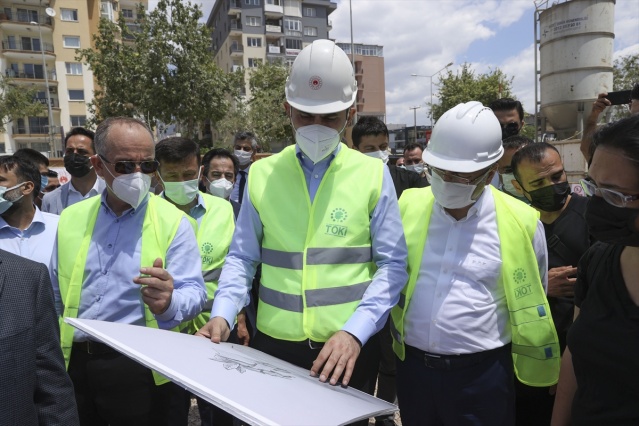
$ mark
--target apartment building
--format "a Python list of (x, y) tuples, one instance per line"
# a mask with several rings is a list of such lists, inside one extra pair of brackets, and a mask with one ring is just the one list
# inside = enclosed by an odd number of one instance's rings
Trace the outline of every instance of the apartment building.
[(232, 72), (241, 69), (245, 69), (245, 95), (250, 97), (247, 70), (264, 61), (275, 62), (279, 60), (290, 65), (302, 49), (317, 39), (327, 39), (332, 26), (328, 16), (337, 8), (336, 3), (329, 0), (217, 0), (207, 22), (207, 26), (212, 28), (212, 51), (217, 65), (226, 72)]
[[(358, 43), (353, 45), (355, 53), (354, 64), (356, 78), (358, 86), (358, 90), (356, 102), (357, 116), (374, 116), (385, 122), (386, 114), (385, 91), (385, 78), (383, 48), (382, 46), (363, 44)], [(353, 61), (351, 43), (346, 43), (336, 42)]]
[(85, 125), (89, 112), (86, 105), (92, 100), (95, 85), (93, 76), (88, 67), (77, 60), (77, 49), (91, 47), (101, 16), (115, 22), (121, 12), (133, 24), (137, 4), (149, 5), (147, 0), (0, 0), (0, 72), (11, 79), (12, 85), (38, 88), (36, 99), (48, 107), (41, 116), (19, 118), (5, 127), (5, 132), (0, 133), (0, 153), (10, 154), (21, 148), (33, 148), (51, 157), (62, 156), (63, 134), (73, 127)]

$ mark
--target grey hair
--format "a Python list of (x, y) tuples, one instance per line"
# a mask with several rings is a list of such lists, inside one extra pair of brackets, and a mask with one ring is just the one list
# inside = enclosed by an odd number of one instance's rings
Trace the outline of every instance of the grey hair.
[(96, 154), (106, 157), (109, 151), (108, 136), (111, 127), (115, 124), (129, 125), (131, 127), (137, 125), (147, 130), (151, 139), (153, 142), (153, 134), (147, 124), (140, 120), (130, 117), (121, 117), (110, 117), (101, 122), (98, 126), (95, 132), (94, 142)]
[(235, 134), (233, 144), (234, 144), (241, 140), (248, 140), (252, 143), (251, 144), (253, 151), (256, 151), (258, 146), (256, 138), (254, 133), (250, 132), (237, 132), (239, 133)]

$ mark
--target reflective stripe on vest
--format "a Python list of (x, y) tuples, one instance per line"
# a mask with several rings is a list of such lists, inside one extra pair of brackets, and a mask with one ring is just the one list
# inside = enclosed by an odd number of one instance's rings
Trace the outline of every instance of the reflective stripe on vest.
[[(356, 309), (376, 270), (372, 255), (370, 231), (370, 218), (380, 196), (384, 164), (343, 146), (326, 171), (311, 205), (305, 177), (295, 152), (295, 146), (290, 146), (280, 153), (255, 163), (248, 178), (250, 200), (260, 216), (263, 226), (262, 251), (262, 276), (259, 294), (257, 328), (272, 337), (283, 340), (300, 341), (309, 338), (316, 341), (325, 341), (343, 326)], [(361, 177), (365, 169), (366, 179)]]
[(194, 333), (207, 323), (209, 319), (215, 293), (218, 287), (218, 283), (226, 255), (230, 245), (235, 228), (235, 220), (232, 205), (227, 200), (207, 194), (199, 194), (203, 199), (206, 212), (197, 226), (196, 234), (202, 262), (202, 275), (205, 283), (207, 294), (207, 301), (201, 313), (188, 323), (188, 333)]
[[(557, 383), (560, 363), (560, 353), (556, 331), (550, 315), (550, 310), (541, 281), (532, 242), (537, 226), (539, 213), (522, 203), (490, 187), (495, 203), (495, 209), (501, 249), (502, 265), (499, 284), (504, 287), (509, 313), (509, 320), (512, 336), (512, 351), (515, 373), (522, 383), (532, 386), (549, 386)], [(400, 200), (400, 210), (408, 248), (408, 267), (411, 272), (407, 286), (402, 290), (399, 303), (391, 311), (392, 322), (390, 326), (394, 349), (399, 358), (403, 360), (405, 356), (404, 339), (404, 319), (418, 276), (434, 201), (430, 188), (405, 190)], [(522, 288), (526, 289), (525, 295)]]
[[(61, 320), (65, 317), (77, 318), (89, 248), (102, 199), (99, 195), (82, 201), (66, 208), (61, 215), (58, 228), (58, 279), (61, 298), (64, 304), (64, 312), (60, 319), (61, 343), (67, 369), (70, 359), (75, 328)], [(150, 194), (141, 231), (141, 246), (140, 261), (141, 267), (152, 265), (154, 260), (159, 257), (166, 265), (166, 253), (177, 231), (184, 214), (169, 203), (159, 197)], [(145, 326), (158, 329), (157, 321), (146, 304), (139, 300), (144, 307)], [(153, 371), (155, 383), (159, 385), (170, 381)]]

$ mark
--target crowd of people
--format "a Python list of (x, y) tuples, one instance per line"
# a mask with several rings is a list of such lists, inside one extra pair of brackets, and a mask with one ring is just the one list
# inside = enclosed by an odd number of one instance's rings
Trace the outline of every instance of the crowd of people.
[[(64, 165), (72, 179), (59, 187), (45, 156), (26, 148), (0, 161), (0, 424), (51, 425), (186, 425), (192, 396), (181, 387), (60, 320), (66, 317), (110, 321), (188, 333), (216, 342), (229, 341), (246, 345), (304, 368), (327, 385), (350, 386), (399, 405), (403, 425), (639, 425), (639, 123), (639, 84), (633, 89), (630, 117), (586, 132), (589, 176), (580, 182), (588, 198), (572, 193), (559, 151), (552, 144), (535, 142), (519, 134), (524, 124), (522, 103), (502, 98), (487, 106), (473, 101), (457, 105), (438, 118), (427, 147), (410, 143), (396, 165), (389, 162), (388, 130), (381, 120), (362, 116), (352, 127), (352, 149), (344, 141), (344, 130), (353, 122), (357, 85), (349, 57), (330, 40), (317, 40), (298, 54), (286, 83), (284, 105), (295, 135), (295, 144), (256, 162), (259, 138), (249, 131), (236, 134), (231, 149), (215, 148), (202, 155), (197, 142), (174, 136), (157, 142), (146, 124), (134, 118), (110, 117), (94, 131), (76, 127), (65, 136)], [(201, 425), (237, 425), (240, 421), (198, 397)], [(593, 115), (608, 105), (604, 92), (596, 99)], [(378, 416), (375, 425), (395, 425), (394, 416)]]

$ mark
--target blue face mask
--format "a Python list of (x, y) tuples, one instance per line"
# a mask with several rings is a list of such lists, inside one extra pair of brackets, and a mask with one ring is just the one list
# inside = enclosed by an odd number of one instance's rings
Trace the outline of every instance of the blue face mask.
[(14, 203), (22, 198), (22, 194), (17, 198), (13, 200), (7, 200), (4, 194), (7, 192), (17, 188), (23, 185), (25, 183), (21, 183), (10, 188), (5, 188), (7, 187), (0, 186), (0, 214), (4, 214)]
[(43, 192), (44, 188), (47, 186), (49, 177), (45, 175), (41, 175), (41, 183), (40, 192)]

